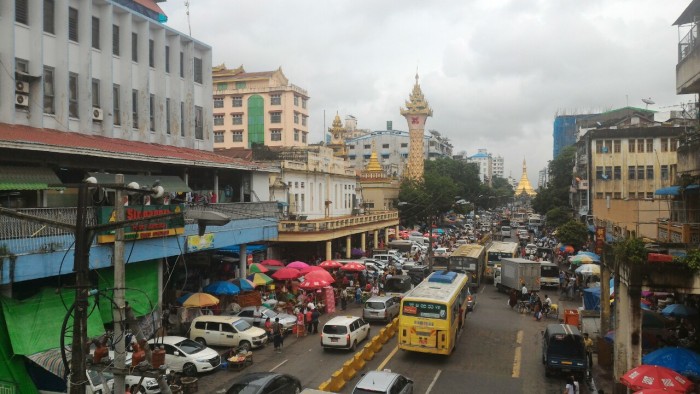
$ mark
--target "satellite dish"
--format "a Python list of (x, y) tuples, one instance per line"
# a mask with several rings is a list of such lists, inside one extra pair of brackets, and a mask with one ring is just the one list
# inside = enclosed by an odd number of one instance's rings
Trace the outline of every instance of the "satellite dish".
[(642, 100), (645, 104), (650, 105), (652, 105), (656, 103), (650, 98), (643, 98)]

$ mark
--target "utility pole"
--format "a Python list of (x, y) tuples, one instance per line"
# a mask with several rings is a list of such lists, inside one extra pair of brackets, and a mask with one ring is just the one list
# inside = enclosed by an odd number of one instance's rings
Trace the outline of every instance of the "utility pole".
[[(122, 226), (114, 230), (115, 234), (115, 239), (113, 247), (114, 287), (113, 293), (114, 307), (113, 313), (114, 335), (114, 366), (116, 370), (114, 374), (114, 383), (113, 385), (115, 394), (123, 394), (125, 390), (125, 375), (120, 372), (124, 370), (126, 362), (126, 345), (124, 325), (125, 317), (125, 277), (124, 254), (124, 230)], [(123, 196), (124, 194), (122, 189), (118, 188), (115, 191), (115, 206), (116, 222), (122, 222), (125, 218), (125, 214)], [(115, 174), (115, 184), (124, 185), (124, 178), (123, 174)]]

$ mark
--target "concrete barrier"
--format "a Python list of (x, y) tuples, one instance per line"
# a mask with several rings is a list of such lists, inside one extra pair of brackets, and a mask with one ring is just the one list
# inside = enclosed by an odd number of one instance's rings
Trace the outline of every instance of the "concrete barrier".
[(364, 350), (355, 354), (352, 360), (352, 364), (355, 371), (357, 372), (361, 371), (364, 367), (366, 363), (363, 357), (363, 354)]
[(362, 356), (365, 361), (369, 361), (373, 359), (375, 354), (375, 351), (373, 350), (371, 341), (364, 346), (364, 348), (362, 352)]
[(346, 380), (344, 378), (342, 372), (344, 371), (341, 369), (336, 371), (332, 374), (331, 379), (324, 382), (319, 386), (319, 390), (326, 391), (336, 392), (340, 392), (346, 384)]
[(381, 340), (379, 336), (375, 336), (371, 341), (370, 344), (374, 353), (379, 353), (382, 349), (383, 345)]
[(384, 344), (390, 339), (390, 337), (387, 332), (386, 328), (382, 328), (378, 336), (378, 337), (383, 345)]
[(343, 364), (342, 371), (342, 376), (343, 378), (346, 382), (352, 380), (355, 376), (357, 372), (354, 368), (353, 364), (354, 358), (352, 359), (347, 361)]

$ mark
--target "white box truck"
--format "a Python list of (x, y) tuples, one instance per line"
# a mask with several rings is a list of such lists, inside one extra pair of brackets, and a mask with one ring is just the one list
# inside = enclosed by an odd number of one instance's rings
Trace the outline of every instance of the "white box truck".
[(520, 258), (501, 258), (501, 267), (496, 270), (494, 277), (494, 285), (501, 291), (509, 292), (511, 288), (520, 291), (524, 282), (529, 291), (540, 291), (541, 269), (541, 264), (538, 262)]

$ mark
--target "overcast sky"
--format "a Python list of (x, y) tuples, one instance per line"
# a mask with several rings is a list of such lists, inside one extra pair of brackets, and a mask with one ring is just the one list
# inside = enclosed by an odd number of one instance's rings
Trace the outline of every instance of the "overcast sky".
[[(675, 70), (679, 30), (672, 24), (691, 0), (295, 0), (190, 0), (190, 20), (193, 37), (213, 47), (213, 65), (224, 63), (230, 68), (242, 65), (249, 72), (274, 70), (281, 66), (291, 83), (308, 90), (310, 142), (321, 141), (324, 126), (329, 127), (337, 110), (343, 120), (348, 113), (357, 117), (359, 129), (386, 130), (386, 120), (392, 120), (394, 129), (407, 130), (407, 123), (398, 111), (410, 94), (417, 68), (421, 87), (434, 112), (427, 121), (426, 128), (437, 130), (452, 141), (455, 153), (465, 151), (471, 156), (480, 147), (505, 158), (505, 174), (520, 179), (523, 158), (527, 159), (529, 180), (536, 185), (538, 173), (552, 157), (552, 133), (555, 114), (586, 113), (629, 106), (645, 107), (642, 98), (650, 98), (656, 103), (648, 108), (665, 112), (693, 97), (675, 95)], [(188, 29), (184, 0), (171, 0), (160, 4), (168, 16), (168, 25), (185, 33)]]

